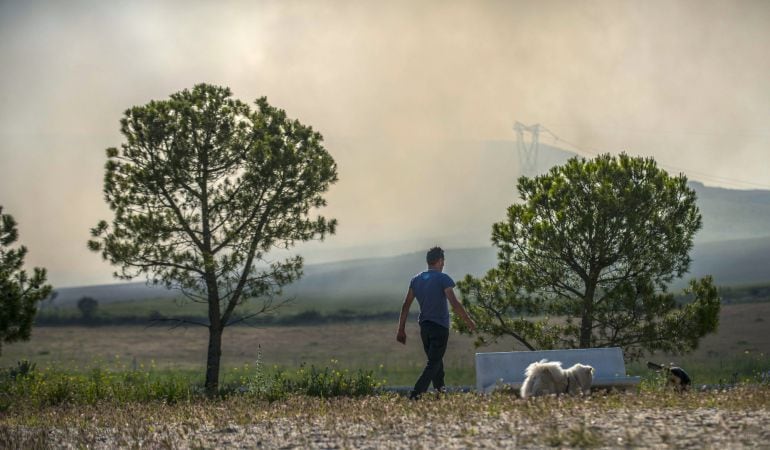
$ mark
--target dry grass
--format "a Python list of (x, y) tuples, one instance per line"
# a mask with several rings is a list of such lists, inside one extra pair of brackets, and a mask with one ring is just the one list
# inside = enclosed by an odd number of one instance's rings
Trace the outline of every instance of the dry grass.
[[(692, 392), (681, 395), (649, 388), (635, 394), (594, 395), (588, 398), (540, 398), (524, 401), (505, 393), (486, 396), (455, 394), (414, 403), (395, 395), (324, 399), (296, 396), (270, 403), (236, 395), (216, 402), (200, 399), (174, 404), (155, 402), (43, 407), (20, 405), (0, 415), (0, 448), (247, 448), (541, 448), (545, 447), (648, 448), (745, 448), (766, 446), (770, 439), (770, 388), (767, 384), (722, 391)], [(410, 384), (424, 361), (415, 324), (409, 324), (407, 347), (395, 342), (395, 324), (370, 322), (310, 327), (254, 328), (242, 327), (226, 329), (223, 363), (231, 367), (254, 362), (261, 349), (264, 362), (294, 368), (302, 363), (326, 366), (335, 358), (340, 366), (363, 368), (392, 367), (381, 371), (403, 377), (390, 384)], [(202, 372), (206, 335), (204, 328), (177, 329), (132, 327), (42, 327), (34, 329), (31, 342), (4, 346), (0, 366), (9, 366), (26, 357), (40, 364), (56, 363), (71, 367), (88, 365), (99, 359), (124, 366), (154, 360), (158, 367), (191, 369)], [(770, 317), (770, 303), (747, 305), (727, 305), (722, 310), (720, 334), (706, 338), (694, 357), (705, 360), (770, 350), (770, 341), (763, 322)], [(473, 339), (452, 333), (447, 360), (449, 384), (473, 384)], [(498, 349), (511, 348), (503, 343)]]
[[(759, 378), (770, 379), (770, 335), (767, 331), (767, 325), (770, 321), (770, 302), (763, 303), (723, 305), (721, 310), (719, 328), (718, 332), (705, 337), (697, 350), (687, 355), (668, 355), (662, 354), (650, 356), (649, 359), (663, 363), (672, 362), (685, 368), (697, 383), (731, 383), (735, 381), (747, 381)], [(644, 361), (629, 365), (627, 369), (641, 375), (649, 374), (644, 367)]]
[[(228, 369), (254, 363), (260, 353), (265, 364), (293, 369), (303, 364), (327, 367), (333, 359), (341, 368), (374, 370), (376, 375), (391, 384), (411, 384), (424, 363), (418, 328), (415, 323), (408, 323), (408, 345), (403, 346), (395, 341), (396, 322), (364, 322), (300, 327), (232, 327), (225, 330), (223, 345), (223, 366)], [(42, 367), (52, 364), (63, 368), (81, 368), (102, 362), (116, 369), (154, 365), (159, 369), (186, 369), (203, 373), (207, 343), (207, 330), (202, 327), (179, 328), (171, 330), (167, 327), (110, 326), (106, 327), (35, 327), (30, 342), (3, 345), (0, 367), (8, 367), (25, 358)], [(721, 312), (719, 333), (705, 338), (697, 352), (684, 358), (659, 355), (660, 362), (676, 361), (688, 368), (704, 365), (706, 371), (722, 365), (725, 378), (731, 376), (736, 358), (760, 355), (766, 361), (770, 360), (770, 333), (766, 332), (770, 319), (770, 302), (750, 304), (724, 305)], [(448, 372), (448, 384), (475, 385), (473, 339), (452, 332), (445, 362)], [(480, 351), (503, 351), (512, 349), (513, 344), (510, 340), (485, 348)], [(646, 369), (631, 366), (639, 374), (647, 374)]]
[(728, 305), (723, 305), (720, 314), (720, 324), (718, 333), (707, 337), (702, 342), (701, 347), (695, 354), (732, 354), (744, 352), (759, 352), (770, 356), (770, 335), (767, 331), (770, 324), (770, 301), (761, 303)]
[(646, 391), (636, 394), (604, 394), (585, 398), (547, 397), (523, 401), (507, 393), (485, 396), (458, 394), (415, 402), (391, 394), (360, 399), (292, 397), (284, 401), (269, 403), (237, 397), (215, 402), (203, 400), (173, 405), (155, 403), (45, 408), (41, 410), (29, 408), (0, 416), (0, 448), (103, 448), (126, 447), (175, 448), (391, 448), (569, 447), (724, 448), (762, 447), (770, 441), (770, 387), (744, 387), (728, 391), (692, 392), (681, 395), (665, 391)]
[[(223, 339), (223, 366), (232, 368), (254, 363), (260, 353), (265, 364), (293, 368), (305, 365), (328, 366), (332, 360), (340, 367), (354, 369), (362, 368), (376, 370), (378, 375), (389, 377), (389, 383), (412, 383), (414, 374), (423, 368), (424, 358), (417, 325), (411, 322), (407, 328), (408, 337), (406, 347), (395, 341), (397, 323), (366, 322), (360, 323), (297, 327), (233, 327), (226, 329)], [(135, 361), (138, 366), (153, 363), (156, 368), (190, 369), (203, 371), (208, 336), (205, 327), (180, 328), (172, 330), (167, 328), (131, 326), (112, 326), (108, 327), (38, 327), (34, 329), (32, 339), (28, 342), (4, 346), (0, 367), (7, 367), (22, 359), (28, 359), (41, 367), (52, 364), (58, 367), (79, 368), (90, 366), (100, 361), (114, 366), (131, 368)], [(463, 372), (465, 379), (449, 381), (454, 384), (472, 383), (474, 350), (472, 338), (453, 333), (445, 359), (446, 366)], [(503, 350), (511, 347), (501, 344), (493, 348)]]

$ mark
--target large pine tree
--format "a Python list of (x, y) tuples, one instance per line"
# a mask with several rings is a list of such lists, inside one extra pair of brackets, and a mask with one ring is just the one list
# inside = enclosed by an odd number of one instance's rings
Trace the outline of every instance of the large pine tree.
[(693, 238), (701, 226), (701, 216), (697, 207), (695, 192), (689, 188), (685, 175), (672, 176), (659, 168), (653, 159), (620, 155), (601, 155), (593, 159), (575, 158), (541, 176), (519, 178), (518, 187), (522, 201), (509, 207), (506, 220), (493, 225), (492, 241), (498, 248), (499, 266), (480, 279), (469, 276), (459, 285), (464, 304), (478, 325), (479, 343), (505, 335), (513, 336), (528, 348), (577, 348), (621, 346), (628, 358), (633, 359), (652, 351), (684, 352), (694, 349), (701, 337), (717, 329), (720, 302), (711, 277), (689, 281), (686, 304), (679, 304), (667, 289), (671, 281), (685, 275), (690, 267)]

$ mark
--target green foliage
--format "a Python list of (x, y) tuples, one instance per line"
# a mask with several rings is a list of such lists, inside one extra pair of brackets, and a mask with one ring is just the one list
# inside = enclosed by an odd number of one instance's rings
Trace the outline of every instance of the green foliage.
[(15, 379), (18, 377), (26, 377), (33, 373), (36, 369), (36, 364), (31, 362), (27, 360), (22, 360), (17, 363), (17, 367), (9, 369), (7, 373), (10, 378)]
[[(262, 299), (263, 303), (253, 316), (275, 309), (272, 298), (281, 293), (281, 288), (302, 276), (302, 260), (299, 256), (276, 262), (267, 261), (266, 254), (273, 248), (290, 248), (297, 242), (320, 238), (335, 231), (337, 221), (318, 216), (310, 219), (310, 212), (326, 205), (323, 195), (337, 179), (336, 164), (322, 144), (323, 137), (310, 127), (288, 118), (285, 112), (270, 105), (265, 98), (256, 99), (255, 109), (233, 98), (229, 89), (200, 83), (192, 89), (173, 94), (169, 100), (153, 102), (127, 110), (121, 122), (121, 131), (127, 140), (120, 149), (108, 148), (104, 188), (105, 197), (114, 214), (111, 224), (101, 221), (93, 230), (89, 248), (120, 269), (115, 275), (126, 280), (144, 274), (154, 283), (181, 289), (190, 299), (207, 304), (210, 337), (207, 386), (213, 393), (217, 387), (222, 329), (231, 323), (243, 319), (233, 316), (236, 307), (251, 299)], [(261, 261), (267, 268), (258, 268)]]
[(306, 395), (318, 397), (357, 396), (373, 395), (380, 385), (375, 380), (371, 371), (358, 370), (352, 374), (347, 370), (339, 370), (327, 367), (322, 369), (311, 365), (310, 369), (301, 368), (297, 371), (297, 380), (287, 380), (286, 385), (289, 391), (302, 393)]
[[(247, 376), (248, 368), (243, 371), (244, 375), (239, 380), (241, 390), (249, 395), (263, 400), (274, 401), (286, 398), (289, 394), (298, 394), (324, 398), (344, 396), (356, 397), (376, 394), (384, 383), (375, 379), (373, 371), (359, 369), (352, 373), (346, 369), (341, 370), (335, 367), (318, 368), (312, 364), (309, 369), (303, 365), (292, 376), (281, 370), (267, 371), (259, 354), (255, 365), (253, 374)], [(333, 360), (331, 365), (336, 366), (337, 361)]]
[(628, 359), (633, 360), (650, 351), (686, 352), (696, 348), (700, 338), (718, 328), (719, 298), (711, 277), (691, 281), (686, 292), (692, 301), (680, 307), (666, 287), (675, 278), (683, 276), (689, 268), (693, 236), (702, 225), (695, 194), (684, 175), (671, 177), (650, 158), (634, 158), (622, 153), (618, 157), (601, 155), (591, 160), (572, 158), (566, 164), (552, 168), (547, 174), (532, 178), (520, 177), (518, 187), (522, 201), (509, 207), (506, 220), (493, 225), (492, 241), (499, 249), (499, 265), (480, 280), (470, 276), (458, 284), (464, 304), (479, 327), (478, 345), (505, 335), (512, 336), (529, 348), (576, 348), (620, 346)]
[(255, 373), (251, 376), (246, 377), (241, 387), (247, 396), (265, 400), (272, 402), (286, 398), (289, 393), (286, 388), (286, 380), (284, 371), (276, 371), (269, 373), (264, 369), (258, 360)]
[(86, 372), (75, 372), (49, 367), (39, 370), (32, 366), (23, 371), (12, 369), (0, 373), (0, 411), (23, 403), (34, 407), (51, 406), (66, 404), (93, 404), (104, 401), (117, 403), (159, 401), (170, 403), (189, 400), (202, 392), (190, 378), (182, 372), (159, 373), (149, 370), (114, 371), (97, 365)]
[(52, 287), (46, 284), (46, 270), (42, 268), (35, 268), (31, 277), (22, 269), (27, 250), (23, 245), (15, 249), (10, 246), (18, 240), (18, 233), (15, 220), (11, 215), (3, 214), (3, 209), (0, 205), (0, 352), (2, 348), (2, 342), (9, 343), (25, 340), (29, 340), (33, 321), (37, 310), (38, 303), (50, 295)]
[[(101, 402), (124, 404), (130, 402), (162, 402), (168, 404), (190, 401), (206, 397), (199, 378), (182, 371), (156, 371), (153, 367), (128, 370), (113, 370), (100, 364), (95, 365), (84, 371), (72, 371), (51, 367), (40, 370), (26, 361), (20, 361), (16, 367), (0, 371), (0, 412), (22, 405), (36, 407), (64, 405), (91, 405)], [(357, 397), (377, 394), (383, 384), (376, 380), (372, 371), (358, 370), (352, 373), (346, 369), (309, 367), (297, 369), (293, 374), (280, 370), (267, 370), (259, 360), (253, 370), (242, 368), (240, 377), (220, 391), (221, 397), (242, 396), (271, 402), (284, 399), (291, 395), (305, 395), (313, 397)]]

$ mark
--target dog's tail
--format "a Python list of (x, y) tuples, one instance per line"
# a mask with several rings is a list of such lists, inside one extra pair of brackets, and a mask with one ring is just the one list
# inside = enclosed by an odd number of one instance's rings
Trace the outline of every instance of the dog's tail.
[(525, 377), (529, 377), (534, 373), (536, 369), (540, 364), (544, 364), (548, 362), (548, 360), (546, 359), (541, 359), (540, 361), (531, 363), (525, 370)]
[(543, 359), (538, 362), (534, 362), (529, 365), (525, 370), (525, 380), (521, 387), (520, 392), (520, 397), (524, 399), (528, 397), (533, 393), (535, 386), (535, 377), (532, 376), (536, 369), (538, 365), (542, 364), (547, 362), (547, 359)]
[(661, 370), (665, 369), (667, 368), (663, 366), (649, 361), (647, 362), (647, 366), (649, 369), (658, 371)]

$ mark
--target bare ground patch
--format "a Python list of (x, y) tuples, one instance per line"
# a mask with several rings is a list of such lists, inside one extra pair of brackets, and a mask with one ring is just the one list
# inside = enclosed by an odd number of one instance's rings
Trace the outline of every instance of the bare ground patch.
[(523, 401), (505, 393), (484, 397), (474, 394), (458, 394), (415, 402), (391, 394), (357, 399), (346, 398), (326, 399), (295, 397), (272, 403), (251, 400), (241, 397), (212, 402), (204, 401), (173, 405), (160, 404), (99, 405), (83, 407), (59, 407), (38, 411), (24, 410), (0, 416), (0, 448), (105, 448), (128, 447), (175, 448), (539, 448), (547, 447), (646, 448), (768, 448), (770, 440), (770, 387), (745, 386), (728, 391), (693, 392), (681, 395), (664, 391), (600, 395), (584, 398), (540, 398)]

